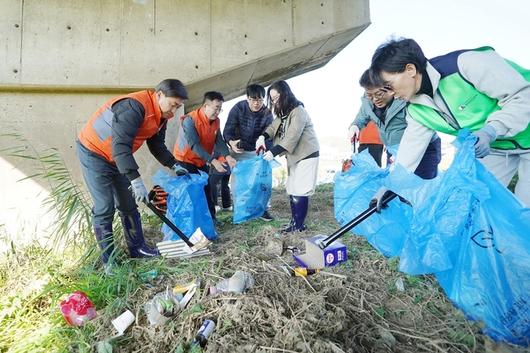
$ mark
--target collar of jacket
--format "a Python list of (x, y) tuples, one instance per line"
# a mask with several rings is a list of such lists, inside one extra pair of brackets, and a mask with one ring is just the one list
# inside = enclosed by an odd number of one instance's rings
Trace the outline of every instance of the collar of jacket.
[[(388, 108), (385, 114), (385, 125), (399, 112), (406, 106), (407, 102), (401, 99), (394, 99)], [(379, 117), (374, 113), (374, 105), (372, 101), (363, 96), (361, 98), (363, 106), (367, 107), (367, 113), (374, 117), (375, 117), (376, 121), (380, 121)]]
[(213, 120), (211, 120), (205, 115), (203, 106), (202, 108), (201, 106), (197, 111), (197, 116), (202, 123), (205, 124), (212, 124), (217, 120), (219, 120), (219, 117)]
[[(426, 72), (431, 82), (434, 96), (436, 96), (436, 92), (437, 92), (441, 76), (439, 72), (427, 61)], [(441, 109), (437, 106), (432, 98), (425, 94), (418, 94), (420, 95), (415, 95), (410, 99), (410, 103), (414, 104), (418, 104), (430, 107), (438, 111)]]

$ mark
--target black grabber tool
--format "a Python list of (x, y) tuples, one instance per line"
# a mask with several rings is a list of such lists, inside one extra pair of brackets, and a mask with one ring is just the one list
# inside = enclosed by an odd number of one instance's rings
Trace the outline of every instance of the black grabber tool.
[[(324, 239), (318, 242), (319, 247), (323, 250), (339, 238), (346, 234), (346, 233), (369, 217), (376, 212), (377, 205), (371, 206), (345, 225)], [(389, 190), (384, 196), (380, 204), (384, 207), (392, 200), (398, 195), (393, 192)]]
[[(167, 194), (160, 186), (155, 185), (148, 195), (148, 201), (145, 202), (146, 206), (162, 220), (170, 229), (174, 231), (181, 240), (173, 241), (163, 241), (156, 244), (161, 254), (165, 257), (171, 258), (176, 257), (191, 257), (209, 254), (207, 247), (211, 242), (198, 230), (189, 240), (186, 236), (173, 222), (166, 217), (167, 201)], [(195, 244), (191, 241), (194, 240)]]
[[(347, 254), (346, 246), (339, 242), (333, 243), (339, 238), (347, 233), (351, 229), (365, 220), (375, 212), (378, 206), (372, 205), (348, 223), (332, 234), (328, 236), (324, 235), (317, 235), (304, 240), (305, 246), (305, 252), (301, 253), (293, 254), (295, 261), (304, 267), (317, 269), (336, 265), (347, 260)], [(384, 196), (382, 200), (382, 205), (384, 206), (398, 195), (389, 190)]]

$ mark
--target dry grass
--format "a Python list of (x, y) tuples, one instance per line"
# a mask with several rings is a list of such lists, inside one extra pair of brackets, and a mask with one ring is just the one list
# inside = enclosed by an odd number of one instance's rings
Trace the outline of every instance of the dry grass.
[[(47, 298), (39, 308), (28, 306), (0, 319), (0, 324), (13, 322), (16, 318), (28, 318), (26, 311), (41, 311), (40, 320), (48, 318), (53, 328), (44, 344), (33, 345), (31, 351), (95, 352), (97, 343), (115, 335), (110, 321), (128, 308), (136, 314), (136, 320), (123, 337), (112, 342), (114, 352), (186, 352), (198, 328), (205, 319), (213, 319), (217, 324), (205, 352), (308, 352), (312, 353), (371, 352), (493, 352), (491, 340), (479, 333), (479, 324), (468, 321), (447, 299), (432, 277), (411, 277), (397, 271), (397, 259), (386, 259), (376, 251), (361, 237), (349, 236), (343, 239), (348, 248), (349, 262), (328, 270), (343, 275), (344, 279), (318, 273), (307, 278), (290, 277), (279, 268), (286, 263), (294, 264), (290, 255), (278, 256), (282, 240), (291, 245), (301, 245), (303, 237), (334, 232), (337, 226), (332, 213), (332, 187), (324, 184), (312, 198), (307, 232), (282, 238), (277, 231), (289, 218), (287, 199), (283, 191), (274, 190), (271, 213), (279, 219), (272, 222), (252, 221), (239, 226), (230, 223), (231, 212), (217, 215), (222, 222), (220, 239), (211, 247), (214, 255), (190, 260), (165, 260), (135, 261), (121, 257), (122, 263), (115, 278), (106, 278), (90, 269), (86, 272), (52, 273), (47, 294), (39, 294), (35, 298)], [(142, 305), (155, 294), (180, 283), (185, 283), (201, 277), (201, 288), (187, 308), (162, 326), (150, 328)], [(66, 328), (56, 309), (59, 296), (79, 287), (88, 291), (98, 308), (98, 317), (82, 328)], [(237, 270), (249, 271), (254, 277), (256, 285), (243, 295), (221, 293), (214, 296), (207, 295), (207, 287), (231, 275)], [(13, 346), (18, 342), (10, 330), (1, 329), (0, 352), (22, 351)], [(37, 321), (13, 325), (19, 337), (38, 330), (43, 323)], [(2, 294), (16, 292), (16, 278), (4, 273)], [(160, 239), (157, 222), (145, 223), (151, 243)], [(152, 268), (158, 269), (158, 276), (149, 282), (142, 281), (138, 275)], [(513, 348), (503, 345), (496, 352), (508, 352)], [(403, 281), (404, 291), (397, 290), (396, 281)]]
[[(230, 214), (220, 214), (218, 218), (223, 222), (220, 239), (213, 248), (214, 256), (190, 261), (197, 263), (195, 272), (165, 277), (152, 288), (142, 291), (131, 304), (137, 308), (154, 293), (178, 282), (184, 282), (200, 276), (205, 289), (223, 277), (228, 277), (238, 269), (252, 273), (256, 281), (255, 286), (243, 295), (224, 294), (209, 296), (203, 291), (196, 295), (189, 308), (164, 326), (157, 328), (149, 328), (145, 317), (140, 311), (139, 319), (128, 335), (129, 339), (116, 347), (116, 352), (172, 352), (179, 346), (182, 352), (204, 319), (213, 319), (218, 325), (207, 347), (206, 352), (444, 352), (484, 352), (484, 337), (479, 334), (479, 326), (466, 320), (447, 300), (433, 279), (429, 277), (409, 277), (396, 271), (396, 261), (385, 259), (368, 245), (363, 238), (350, 236), (344, 241), (348, 245), (350, 261), (329, 271), (347, 276), (345, 280), (320, 274), (309, 276), (306, 280), (290, 277), (278, 268), (286, 262), (293, 265), (291, 255), (277, 256), (282, 239), (291, 245), (301, 245), (303, 237), (319, 234), (329, 234), (337, 228), (332, 213), (332, 195), (330, 186), (324, 186), (312, 199), (307, 232), (280, 239), (277, 229), (289, 218), (286, 195), (276, 191), (273, 200), (272, 213), (280, 220), (270, 223), (255, 221), (236, 226), (230, 223)], [(401, 277), (406, 290), (398, 291), (394, 283)]]

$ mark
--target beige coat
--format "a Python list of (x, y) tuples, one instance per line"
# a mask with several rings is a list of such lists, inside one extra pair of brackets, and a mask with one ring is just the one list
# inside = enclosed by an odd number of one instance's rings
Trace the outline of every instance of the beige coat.
[(293, 109), (287, 117), (284, 117), (285, 133), (281, 139), (279, 129), (282, 119), (281, 117), (276, 117), (271, 124), (266, 128), (265, 133), (272, 137), (274, 145), (279, 145), (287, 151), (281, 154), (286, 156), (288, 168), (292, 166), (313, 153), (319, 151), (319, 144), (310, 118), (304, 106), (300, 105)]

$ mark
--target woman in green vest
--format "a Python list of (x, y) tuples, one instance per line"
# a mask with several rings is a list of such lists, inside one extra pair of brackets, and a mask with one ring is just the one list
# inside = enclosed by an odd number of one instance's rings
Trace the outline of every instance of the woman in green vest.
[[(427, 60), (418, 44), (412, 38), (388, 41), (377, 49), (372, 58), (371, 70), (386, 88), (395, 92), (395, 97), (411, 102), (407, 109), (408, 124), (399, 148), (396, 162), (412, 172), (417, 166), (435, 131), (456, 135), (461, 128), (469, 128), (477, 138), (475, 149), (476, 156), (504, 185), (508, 185), (515, 173), (518, 172), (519, 179), (514, 193), (524, 205), (530, 206), (530, 72), (502, 58), (490, 47), (456, 51)], [(380, 190), (375, 197), (379, 204), (385, 190)]]

